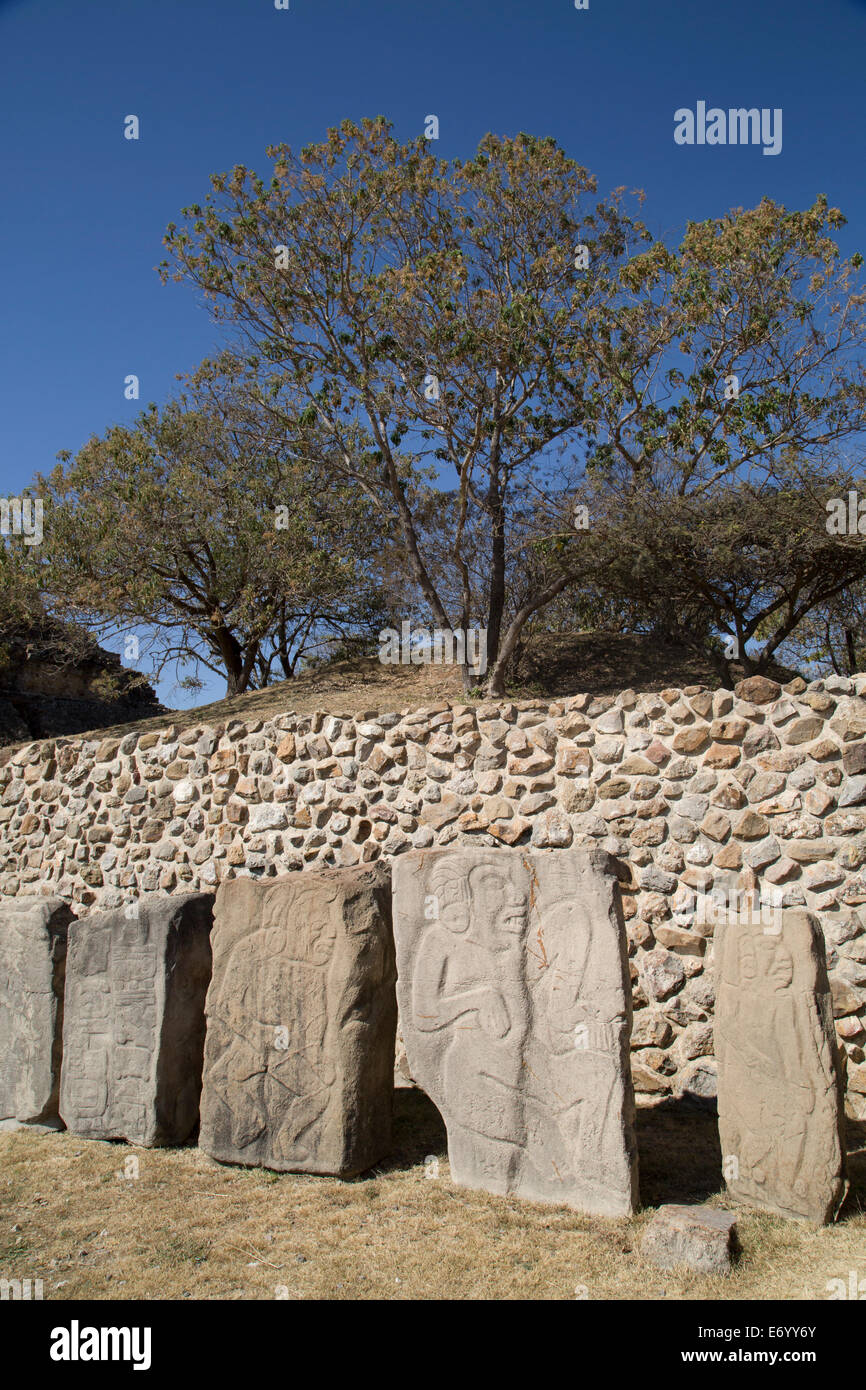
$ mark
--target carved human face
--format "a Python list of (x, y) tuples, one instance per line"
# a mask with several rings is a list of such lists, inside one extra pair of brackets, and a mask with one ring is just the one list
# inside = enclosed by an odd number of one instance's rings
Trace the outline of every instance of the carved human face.
[(778, 939), (762, 934), (757, 944), (757, 950), (761, 976), (774, 993), (785, 989), (791, 984), (793, 977), (793, 960), (788, 950)]
[(507, 950), (525, 930), (527, 919), (527, 901), (523, 891), (503, 870), (491, 865), (481, 865), (470, 872), (470, 888), (473, 916), (487, 945), (494, 950)]
[(741, 982), (762, 994), (783, 992), (791, 983), (793, 978), (793, 961), (790, 953), (778, 937), (762, 934), (747, 933), (740, 940), (739, 954)]

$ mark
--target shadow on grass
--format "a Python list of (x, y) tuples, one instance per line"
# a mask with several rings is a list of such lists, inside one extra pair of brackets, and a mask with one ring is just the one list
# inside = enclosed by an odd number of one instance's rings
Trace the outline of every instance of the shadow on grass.
[(392, 1151), (376, 1167), (372, 1174), (380, 1176), (393, 1171), (411, 1168), (423, 1163), (426, 1156), (447, 1157), (447, 1136), (445, 1126), (438, 1109), (422, 1090), (410, 1088), (396, 1088), (394, 1094), (394, 1114)]
[[(698, 1202), (723, 1189), (716, 1109), (685, 1100), (671, 1100), (637, 1112), (637, 1133), (641, 1179), (641, 1198), (644, 1205), (655, 1205), (665, 1202)], [(373, 1170), (377, 1175), (421, 1165), (428, 1155), (443, 1158), (447, 1155), (447, 1134), (441, 1115), (431, 1100), (419, 1089), (406, 1088), (395, 1090), (394, 1111), (394, 1137), (391, 1153)]]
[[(665, 1203), (699, 1203), (716, 1194), (725, 1195), (717, 1111), (714, 1104), (697, 1103), (685, 1098), (668, 1100), (656, 1106), (638, 1109), (636, 1124), (640, 1170), (640, 1195), (643, 1206), (655, 1206)], [(841, 1214), (842, 1220), (866, 1211), (866, 1123), (847, 1120), (847, 1155), (850, 1190)]]
[[(636, 1126), (640, 1172), (640, 1201), (645, 1208), (669, 1203), (696, 1204), (724, 1191), (717, 1111), (713, 1102), (696, 1102), (687, 1097), (667, 1100), (655, 1106), (637, 1109)], [(447, 1133), (437, 1106), (419, 1089), (396, 1089), (394, 1101), (394, 1135), (391, 1153), (364, 1177), (373, 1177), (421, 1165), (427, 1156), (447, 1157)], [(866, 1123), (847, 1121), (848, 1164), (851, 1189), (843, 1211), (843, 1219), (866, 1211)]]

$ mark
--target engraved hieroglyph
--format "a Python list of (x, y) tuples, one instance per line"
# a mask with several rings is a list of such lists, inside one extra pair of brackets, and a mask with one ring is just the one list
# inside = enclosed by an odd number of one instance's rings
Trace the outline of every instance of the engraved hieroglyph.
[(213, 894), (144, 897), (128, 907), (91, 915), (72, 924), (69, 935), (60, 1112), (69, 1130), (84, 1137), (104, 1139), (120, 1138), (146, 1147), (184, 1143), (198, 1120), (204, 1035), (204, 1002), (211, 969), (210, 935), (213, 905)]
[(629, 1068), (630, 1003), (625, 936), (618, 887), (609, 856), (595, 849), (535, 855), (518, 851), (463, 849), (410, 853), (394, 863), (394, 910), (398, 957), (398, 994), (405, 1044), (413, 1077), (437, 1105), (446, 1124), (452, 1178), (463, 1185), (569, 1205), (593, 1213), (618, 1216), (633, 1211), (637, 1200), (637, 1163), (633, 1129), (634, 1105)]
[(62, 1046), (63, 995), (68, 922), (73, 918), (70, 909), (58, 898), (36, 897), (3, 902), (0, 906), (0, 1119), (14, 1119), (24, 1123), (57, 1124)]
[(742, 922), (733, 917), (717, 928), (714, 948), (717, 989), (715, 1036), (718, 1065), (718, 1107), (723, 1169), (731, 1195), (784, 1216), (821, 1224), (834, 1219), (846, 1193), (842, 1071), (836, 1043), (823, 941), (818, 920), (805, 910), (784, 910), (772, 926), (744, 913)]
[(200, 1144), (214, 1159), (275, 1169), (350, 1176), (369, 1168), (387, 1152), (391, 1136), (396, 1019), (395, 964), (390, 905), (390, 877), (386, 865), (299, 873), (261, 883), (239, 878), (222, 884), (217, 895), (214, 936), (214, 974), (207, 1001), (207, 1030)]

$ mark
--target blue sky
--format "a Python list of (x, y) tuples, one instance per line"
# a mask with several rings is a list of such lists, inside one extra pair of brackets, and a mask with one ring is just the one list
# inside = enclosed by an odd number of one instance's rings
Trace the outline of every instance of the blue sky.
[[(590, 0), (589, 10), (577, 11), (572, 0), (291, 0), (288, 12), (262, 0), (0, 0), (0, 113), (3, 211), (0, 220), (3, 331), (0, 379), (0, 491), (9, 496), (52, 465), (58, 449), (77, 449), (90, 434), (135, 416), (142, 403), (165, 400), (178, 372), (186, 372), (219, 344), (207, 310), (184, 285), (161, 285), (156, 271), (165, 225), (209, 191), (209, 174), (240, 162), (264, 172), (267, 143), (305, 144), (345, 117), (385, 114), (402, 138), (419, 134), (429, 113), (440, 117), (439, 155), (466, 156), (485, 132), (550, 134), (596, 175), (601, 192), (618, 185), (646, 190), (643, 216), (656, 235), (674, 239), (686, 222), (771, 197), (791, 207), (807, 206), (823, 191), (850, 219), (839, 239), (847, 253), (863, 246), (865, 124), (859, 107), (866, 42), (865, 0), (655, 0)], [(764, 156), (760, 147), (682, 147), (673, 142), (675, 109), (707, 105), (783, 108), (783, 148), (778, 156)], [(124, 377), (140, 376), (141, 402), (124, 400)], [(141, 139), (123, 139), (124, 116), (139, 115)], [(163, 700), (185, 704), (168, 682), (159, 687)], [(206, 694), (218, 699), (222, 684), (214, 680)]]

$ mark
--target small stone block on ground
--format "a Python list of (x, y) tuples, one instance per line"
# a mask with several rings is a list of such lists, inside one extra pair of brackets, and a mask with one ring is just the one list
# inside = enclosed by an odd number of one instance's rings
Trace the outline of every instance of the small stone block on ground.
[(729, 1275), (737, 1252), (736, 1217), (734, 1213), (702, 1205), (693, 1206), (670, 1204), (659, 1208), (647, 1226), (641, 1241), (641, 1254), (659, 1269), (670, 1270), (686, 1267), (700, 1273), (720, 1275)]

